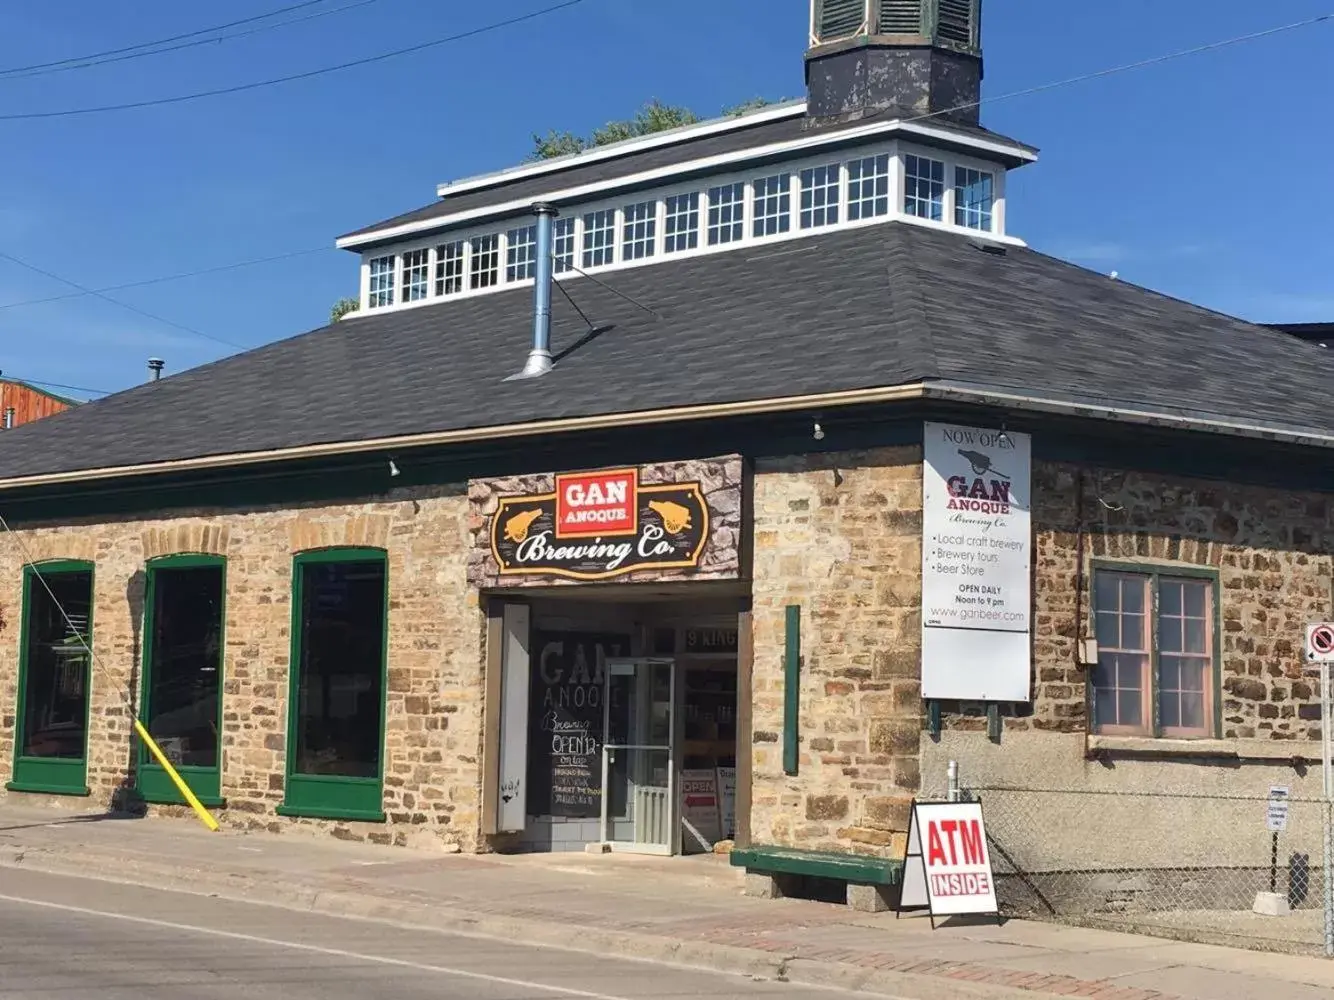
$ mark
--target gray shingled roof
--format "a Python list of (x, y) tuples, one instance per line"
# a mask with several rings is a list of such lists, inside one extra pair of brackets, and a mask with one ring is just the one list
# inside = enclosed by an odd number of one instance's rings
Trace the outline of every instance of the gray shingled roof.
[[(499, 182), (494, 185), (445, 196), (425, 206), (361, 228), (338, 238), (344, 239), (398, 226), (485, 208), (513, 201), (549, 197), (553, 191), (611, 181), (637, 173), (682, 164), (688, 161), (799, 139), (808, 133), (812, 123), (803, 114), (792, 117), (758, 123), (750, 127), (693, 138), (685, 138), (680, 142), (604, 160), (585, 162), (577, 156), (569, 158), (567, 167), (555, 171)], [(990, 139), (1036, 153), (1036, 149), (979, 126), (971, 126), (938, 117), (922, 124), (968, 138)], [(817, 127), (822, 131), (833, 133), (867, 125), (872, 119), (866, 117)], [(909, 114), (889, 111), (878, 114), (888, 122)]]
[(128, 391), (0, 435), (0, 478), (569, 417), (938, 381), (1016, 391), (1047, 398), (1175, 411), (1305, 432), (1334, 433), (1325, 393), (1334, 369), (1327, 352), (1290, 337), (1136, 287), (1027, 249), (990, 254), (966, 237), (895, 222), (766, 247), (671, 261), (606, 274), (607, 283), (654, 309), (653, 316), (583, 278), (564, 285), (602, 331), (580, 344), (587, 330), (563, 297), (556, 294), (553, 348), (571, 352), (540, 380), (505, 382), (522, 364), (531, 338), (531, 290), (518, 290), (355, 318)]

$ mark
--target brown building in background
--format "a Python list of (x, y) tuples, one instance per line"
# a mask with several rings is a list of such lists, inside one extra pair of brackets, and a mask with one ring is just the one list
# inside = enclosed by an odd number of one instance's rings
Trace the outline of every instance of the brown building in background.
[(20, 381), (0, 378), (0, 427), (13, 428), (64, 411), (76, 405), (74, 401), (52, 394)]

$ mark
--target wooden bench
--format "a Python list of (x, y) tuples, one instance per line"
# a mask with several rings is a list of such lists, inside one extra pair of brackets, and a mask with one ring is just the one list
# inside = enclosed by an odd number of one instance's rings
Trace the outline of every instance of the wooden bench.
[(761, 898), (780, 898), (784, 895), (783, 884), (793, 875), (846, 882), (846, 902), (849, 907), (863, 912), (880, 912), (889, 908), (888, 889), (902, 882), (903, 861), (843, 853), (811, 851), (785, 847), (754, 846), (732, 850), (729, 863), (746, 870), (744, 894)]

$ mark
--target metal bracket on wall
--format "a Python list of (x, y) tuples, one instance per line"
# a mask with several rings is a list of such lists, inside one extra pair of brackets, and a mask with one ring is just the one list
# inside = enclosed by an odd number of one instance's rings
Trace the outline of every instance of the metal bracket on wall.
[(988, 738), (994, 743), (999, 744), (1001, 741), (1002, 725), (999, 704), (995, 703), (989, 703), (987, 709), (987, 726)]
[(931, 700), (927, 702), (927, 724), (928, 734), (933, 738), (939, 738), (942, 731), (942, 714), (939, 700)]
[(799, 707), (801, 647), (800, 637), (801, 609), (795, 604), (786, 607), (785, 633), (784, 682), (783, 768), (786, 775), (798, 774), (799, 752)]

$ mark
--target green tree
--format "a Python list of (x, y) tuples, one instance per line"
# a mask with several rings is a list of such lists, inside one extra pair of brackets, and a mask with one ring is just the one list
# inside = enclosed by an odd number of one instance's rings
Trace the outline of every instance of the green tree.
[(348, 297), (338, 300), (331, 309), (330, 322), (334, 324), (348, 314), (359, 310), (360, 300)]
[[(559, 157), (633, 138), (697, 123), (701, 120), (694, 112), (685, 107), (669, 105), (655, 99), (648, 102), (629, 119), (614, 121), (594, 130), (589, 136), (580, 136), (568, 131), (550, 131), (545, 135), (533, 134), (534, 149), (529, 159), (535, 161)], [(758, 97), (724, 110), (723, 116), (738, 116), (777, 103), (768, 99)]]

